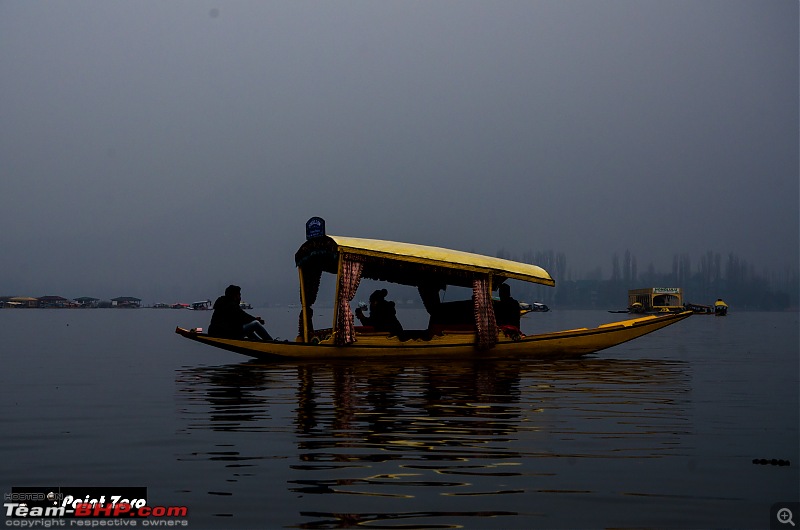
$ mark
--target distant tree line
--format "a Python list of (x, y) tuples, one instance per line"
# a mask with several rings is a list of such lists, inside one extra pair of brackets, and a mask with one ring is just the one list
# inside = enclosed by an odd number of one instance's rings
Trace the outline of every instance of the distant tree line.
[(627, 290), (650, 287), (681, 287), (684, 294), (684, 303), (710, 305), (719, 297), (735, 310), (785, 311), (799, 309), (800, 277), (796, 268), (778, 272), (757, 272), (754, 266), (733, 253), (724, 256), (710, 251), (701, 256), (694, 267), (688, 254), (677, 254), (673, 257), (672, 270), (668, 272), (656, 271), (652, 264), (640, 272), (636, 258), (627, 250), (622, 257), (615, 253), (612, 257), (610, 277), (605, 278), (599, 266), (577, 279), (573, 279), (564, 253), (551, 251), (525, 252), (520, 261), (505, 250), (499, 250), (497, 257), (535, 264), (545, 268), (556, 280), (556, 288), (522, 283), (513, 294), (518, 300), (542, 302), (552, 307), (571, 308), (624, 309), (627, 305)]

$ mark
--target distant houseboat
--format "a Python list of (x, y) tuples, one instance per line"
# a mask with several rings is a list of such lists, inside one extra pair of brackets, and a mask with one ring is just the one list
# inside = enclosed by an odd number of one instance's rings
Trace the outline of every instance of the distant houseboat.
[(85, 308), (94, 308), (98, 307), (100, 300), (96, 298), (92, 297), (81, 297), (73, 299), (78, 305), (78, 307)]
[(656, 287), (652, 288), (635, 289), (628, 291), (628, 310), (632, 313), (655, 313), (680, 312), (685, 311), (682, 292), (680, 288), (672, 287)]
[(139, 308), (141, 305), (141, 299), (133, 297), (119, 297), (111, 299), (111, 306), (119, 308)]

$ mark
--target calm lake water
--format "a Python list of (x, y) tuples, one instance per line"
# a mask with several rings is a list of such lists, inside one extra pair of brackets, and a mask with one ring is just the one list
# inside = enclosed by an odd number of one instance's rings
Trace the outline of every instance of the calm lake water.
[[(175, 326), (207, 328), (210, 313), (181, 310), (0, 310), (0, 419), (2, 423), (0, 482), (5, 493), (13, 486), (146, 486), (151, 505), (188, 505), (190, 528), (578, 528), (770, 528), (770, 508), (774, 503), (800, 500), (799, 397), (800, 350), (798, 313), (743, 313), (733, 308), (729, 317), (696, 316), (663, 330), (582, 360), (553, 362), (318, 362), (263, 364), (174, 335)], [(553, 311), (523, 317), (525, 332), (592, 326), (626, 317), (601, 311)], [(256, 309), (274, 335), (291, 339), (296, 329), (297, 309)], [(400, 314), (407, 327), (423, 320), (419, 310), (406, 310)], [(790, 460), (790, 466), (753, 464), (761, 458)]]

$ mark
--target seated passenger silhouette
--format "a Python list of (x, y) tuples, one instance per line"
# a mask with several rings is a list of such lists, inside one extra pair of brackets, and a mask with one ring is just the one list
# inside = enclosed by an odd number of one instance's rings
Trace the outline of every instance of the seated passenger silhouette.
[(214, 311), (209, 325), (208, 334), (213, 337), (236, 339), (248, 338), (265, 342), (272, 341), (272, 338), (263, 326), (264, 320), (260, 317), (253, 316), (245, 312), (241, 307), (241, 287), (234, 285), (230, 285), (225, 289), (225, 294), (216, 300), (213, 307)]
[(376, 331), (387, 331), (392, 335), (401, 335), (403, 331), (402, 325), (396, 317), (395, 302), (384, 300), (388, 293), (386, 289), (375, 290), (370, 296), (369, 301), (369, 316), (365, 316), (361, 307), (357, 308), (355, 313), (357, 317), (362, 325), (374, 327)]
[(510, 286), (504, 283), (499, 286), (499, 301), (495, 302), (494, 308), (496, 321), (498, 326), (512, 326), (519, 329), (520, 325), (520, 309), (519, 302), (510, 295)]

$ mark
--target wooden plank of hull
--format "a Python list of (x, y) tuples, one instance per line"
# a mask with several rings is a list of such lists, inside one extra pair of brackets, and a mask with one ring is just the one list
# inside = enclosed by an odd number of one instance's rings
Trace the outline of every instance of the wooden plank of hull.
[(446, 334), (429, 340), (413, 339), (401, 342), (397, 337), (388, 337), (384, 335), (359, 336), (356, 343), (346, 346), (336, 346), (331, 343), (310, 344), (294, 342), (261, 342), (217, 338), (178, 327), (175, 332), (185, 337), (199, 342), (259, 359), (297, 358), (302, 359), (349, 358), (418, 358), (422, 357), (525, 358), (568, 358), (579, 357), (624, 343), (680, 321), (692, 315), (691, 310), (679, 313), (660, 316), (648, 316), (602, 325), (596, 328), (584, 328), (527, 336), (515, 341), (501, 335), (495, 347), (489, 350), (476, 350), (475, 345), (475, 336), (471, 333)]

